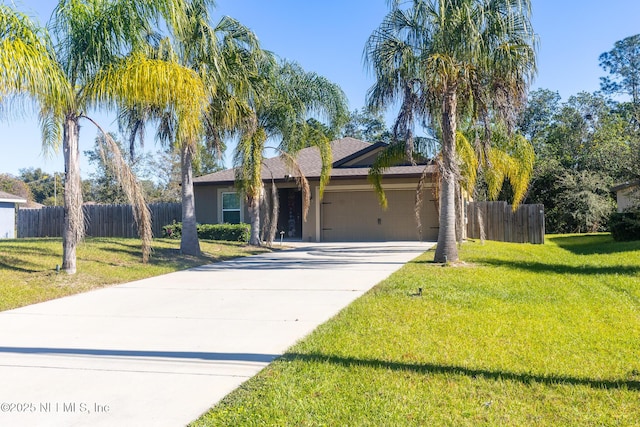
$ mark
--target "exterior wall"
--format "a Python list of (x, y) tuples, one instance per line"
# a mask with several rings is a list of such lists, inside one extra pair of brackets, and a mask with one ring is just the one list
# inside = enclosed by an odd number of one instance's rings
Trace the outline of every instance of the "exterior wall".
[[(196, 218), (198, 223), (205, 224), (218, 224), (222, 223), (222, 194), (226, 192), (237, 192), (237, 189), (233, 186), (226, 185), (222, 186), (208, 185), (199, 185), (194, 187), (196, 206)], [(241, 222), (247, 222), (249, 213), (245, 203), (242, 200), (242, 205)]]
[[(198, 223), (207, 224), (218, 224), (222, 223), (222, 194), (226, 192), (237, 192), (237, 189), (232, 185), (199, 185), (194, 187), (196, 206), (196, 216)], [(249, 213), (246, 201), (241, 199), (242, 207), (241, 222), (249, 222)], [(295, 182), (289, 183), (280, 183), (276, 184), (278, 189), (291, 188), (297, 188)], [(269, 191), (268, 186), (264, 191)]]
[(207, 224), (216, 224), (217, 222), (218, 203), (216, 195), (217, 193), (217, 187), (213, 186), (194, 186), (195, 202), (196, 219), (198, 223)]
[(627, 188), (617, 191), (617, 198), (618, 212), (622, 212), (627, 209), (637, 205), (640, 200), (640, 187), (633, 187)]
[(8, 238), (12, 239), (15, 238), (15, 204), (7, 202), (0, 202), (0, 238)]
[[(395, 233), (407, 236), (406, 240), (417, 240), (417, 229), (413, 212), (415, 191), (417, 184), (417, 178), (384, 178), (383, 183), (385, 190), (397, 193), (389, 193), (389, 209), (383, 210), (380, 206), (374, 190), (366, 178), (346, 179), (334, 178), (324, 190), (333, 197), (342, 193), (346, 199), (358, 199), (357, 214), (363, 219), (356, 225), (363, 228), (358, 232), (368, 234), (371, 240), (399, 240), (391, 238), (387, 239), (379, 233), (379, 225), (394, 224)], [(223, 192), (235, 192), (235, 187), (227, 185), (199, 185), (195, 187), (196, 207), (196, 215), (198, 223), (220, 223), (222, 219), (221, 196)], [(322, 200), (319, 193), (319, 181), (310, 181), (311, 202), (306, 221), (302, 222), (302, 240), (311, 242), (322, 241)], [(422, 216), (422, 240), (432, 240), (437, 237), (438, 225), (438, 216), (430, 187), (424, 190)], [(296, 182), (277, 182), (278, 189), (297, 188)], [(244, 202), (243, 217), (244, 223), (250, 219)], [(349, 193), (360, 192), (360, 196), (350, 197)], [(402, 207), (397, 207), (399, 199)], [(369, 194), (363, 197), (364, 192)]]

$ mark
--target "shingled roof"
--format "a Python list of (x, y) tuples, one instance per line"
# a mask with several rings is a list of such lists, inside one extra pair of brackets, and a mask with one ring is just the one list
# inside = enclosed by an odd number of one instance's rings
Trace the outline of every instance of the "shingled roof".
[(611, 190), (609, 191), (615, 192), (633, 187), (640, 186), (640, 180), (631, 180), (633, 181), (628, 181), (621, 183), (617, 184), (609, 189)]
[[(352, 138), (347, 137), (333, 141), (331, 145), (333, 159), (331, 174), (331, 178), (350, 178), (367, 177), (370, 167), (362, 166), (346, 166), (355, 160), (381, 150), (386, 145), (381, 143), (373, 144)], [(296, 158), (298, 165), (308, 180), (320, 178), (322, 164), (319, 151), (315, 146), (300, 151)], [(295, 174), (279, 156), (264, 160), (262, 171), (262, 180), (269, 180), (273, 179), (277, 181), (285, 180)], [(217, 184), (232, 184), (235, 180), (235, 169), (229, 169), (202, 176), (194, 179), (194, 185)], [(395, 166), (386, 170), (383, 176), (421, 176), (425, 169), (426, 165), (418, 165), (416, 166)]]
[(21, 203), (26, 203), (27, 201), (25, 198), (8, 193), (1, 191), (0, 192), (0, 202)]

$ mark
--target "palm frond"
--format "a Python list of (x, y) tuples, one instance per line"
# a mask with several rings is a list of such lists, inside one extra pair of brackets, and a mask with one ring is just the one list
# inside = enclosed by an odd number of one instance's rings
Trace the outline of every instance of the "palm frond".
[(477, 118), (487, 118), (486, 110), (492, 109), (491, 119), (500, 119), (511, 125), (515, 111), (521, 105), (532, 78), (536, 71), (535, 54), (537, 39), (530, 22), (531, 5), (529, 0), (494, 0), (490, 1), (470, 0), (447, 2), (436, 0), (415, 0), (410, 2), (390, 1), (390, 11), (368, 40), (364, 51), (365, 65), (375, 73), (377, 82), (368, 95), (369, 103), (378, 107), (392, 105), (395, 100), (403, 98), (399, 82), (419, 77), (425, 84), (424, 97), (425, 113), (437, 118), (441, 113), (442, 97), (447, 87), (455, 86), (460, 99), (460, 114), (469, 114)]
[(498, 128), (492, 131), (496, 141), (489, 149), (484, 167), (484, 175), (487, 183), (489, 199), (496, 200), (501, 190), (505, 179), (509, 181), (513, 190), (512, 201), (513, 208), (515, 211), (525, 196), (533, 173), (535, 154), (532, 144), (521, 135), (515, 134), (508, 136), (505, 131)]
[(387, 146), (379, 153), (369, 171), (368, 178), (375, 190), (379, 200), (380, 205), (386, 210), (388, 203), (384, 189), (382, 185), (382, 179), (385, 170), (401, 163), (405, 160), (405, 146), (404, 142), (396, 142)]
[(66, 76), (73, 85), (83, 84), (92, 78), (104, 64), (108, 64), (118, 59), (123, 52), (135, 51), (147, 46), (155, 31), (151, 24), (162, 18), (169, 28), (181, 28), (186, 22), (185, 10), (186, 4), (185, 0), (120, 0), (81, 2), (74, 0), (60, 0), (53, 12), (49, 27), (57, 42), (58, 61), (63, 66)]
[[(247, 105), (253, 110), (244, 132), (236, 149), (234, 163), (238, 169), (237, 182), (246, 191), (257, 190), (263, 156), (264, 142), (269, 138), (279, 138), (277, 150), (285, 162), (292, 170), (303, 193), (303, 216), (306, 217), (310, 204), (310, 193), (308, 181), (298, 166), (294, 156), (302, 149), (313, 146), (318, 147), (322, 162), (320, 185), (322, 193), (329, 179), (332, 159), (330, 142), (348, 118), (345, 95), (339, 87), (315, 73), (306, 72), (296, 63), (285, 62), (278, 64), (270, 61), (268, 57), (259, 67), (260, 75), (256, 80), (261, 91), (259, 95), (251, 97)], [(260, 144), (254, 142), (257, 133)]]
[(39, 119), (43, 144), (43, 149), (46, 153), (50, 151), (53, 152), (57, 152), (60, 148), (62, 144), (63, 131), (60, 118), (43, 110), (40, 114)]
[(42, 108), (57, 116), (61, 116), (71, 103), (72, 96), (71, 88), (55, 58), (51, 41), (46, 29), (40, 27), (25, 15), (5, 5), (0, 5), (0, 98), (4, 98), (5, 102), (16, 97), (25, 96), (33, 100)]
[(85, 88), (84, 96), (92, 102), (115, 106), (120, 105), (130, 108), (135, 108), (141, 105), (146, 107), (172, 111), (176, 114), (176, 140), (195, 145), (202, 134), (202, 128), (200, 118), (207, 104), (207, 97), (203, 82), (194, 71), (175, 63), (166, 61), (149, 59), (139, 54), (134, 54), (121, 61), (100, 70)]
[(476, 182), (479, 163), (478, 157), (475, 150), (463, 133), (459, 132), (457, 133), (456, 150), (461, 164), (460, 169), (462, 185), (465, 190), (468, 194), (473, 194)]
[(111, 135), (103, 130), (95, 121), (88, 117), (84, 117), (95, 125), (102, 134), (97, 140), (102, 158), (108, 169), (113, 173), (125, 194), (132, 207), (135, 221), (138, 228), (138, 233), (142, 243), (142, 259), (143, 263), (147, 263), (151, 254), (151, 245), (153, 237), (152, 232), (151, 212), (146, 202), (143, 188), (141, 184), (125, 159), (118, 145)]

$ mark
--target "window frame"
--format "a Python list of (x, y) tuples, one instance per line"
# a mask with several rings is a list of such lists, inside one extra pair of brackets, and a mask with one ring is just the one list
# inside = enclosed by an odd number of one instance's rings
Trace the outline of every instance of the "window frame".
[[(239, 223), (243, 223), (244, 220), (243, 215), (244, 217), (243, 201), (241, 195), (236, 191), (222, 190), (220, 193), (220, 215), (219, 219), (221, 224), (228, 223), (225, 220), (225, 212), (238, 212)], [(225, 203), (225, 195), (229, 194), (234, 194), (238, 199), (238, 208), (225, 208), (224, 201)]]

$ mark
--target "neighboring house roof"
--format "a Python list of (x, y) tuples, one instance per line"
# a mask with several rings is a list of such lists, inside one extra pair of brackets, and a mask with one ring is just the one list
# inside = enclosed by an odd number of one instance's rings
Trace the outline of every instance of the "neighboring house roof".
[[(387, 145), (383, 143), (372, 144), (349, 137), (331, 142), (333, 160), (331, 174), (331, 179), (367, 177), (371, 164), (371, 159)], [(319, 151), (316, 147), (311, 147), (300, 150), (296, 158), (299, 167), (307, 179), (317, 179), (321, 176), (322, 163)], [(262, 179), (269, 182), (272, 178), (276, 181), (286, 180), (295, 175), (279, 156), (264, 160), (262, 171)], [(194, 185), (200, 185), (215, 183), (233, 183), (235, 179), (235, 169), (229, 169), (202, 176), (194, 179)], [(421, 176), (427, 167), (434, 169), (429, 173), (435, 172), (435, 165), (420, 165), (410, 166), (394, 166), (384, 171), (384, 177), (395, 176)]]
[(633, 181), (629, 181), (622, 183), (617, 184), (609, 189), (613, 192), (616, 192), (637, 186), (640, 186), (640, 180), (631, 180)]
[(0, 192), (0, 202), (11, 203), (25, 203), (28, 201), (27, 200), (21, 197), (8, 193), (1, 191)]

